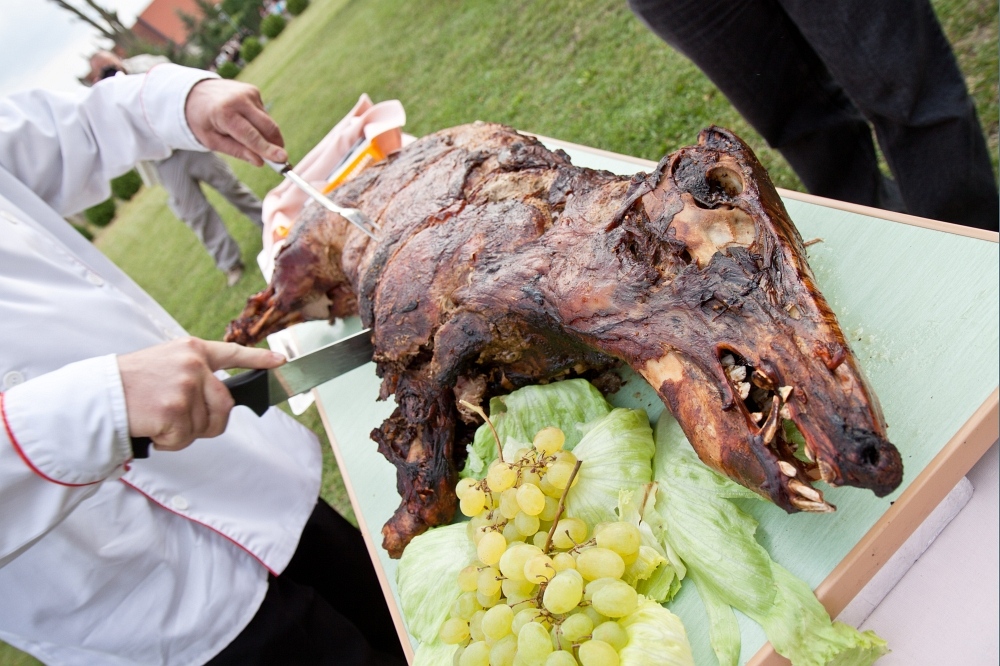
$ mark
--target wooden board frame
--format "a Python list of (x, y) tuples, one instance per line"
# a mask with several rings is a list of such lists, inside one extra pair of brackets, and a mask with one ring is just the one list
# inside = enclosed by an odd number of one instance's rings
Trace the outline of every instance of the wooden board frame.
[[(886, 512), (814, 591), (832, 617), (836, 617), (871, 579), (1000, 436), (1000, 386), (988, 397)], [(999, 233), (824, 198), (777, 187), (778, 193), (784, 198), (995, 243), (1000, 243)], [(377, 553), (381, 545), (373, 540), (349, 476), (345, 472), (343, 480), (371, 557), (408, 662), (413, 663), (414, 653), (403, 618)], [(535, 134), (549, 147), (578, 150), (634, 164), (641, 170), (649, 171), (657, 166), (655, 162), (571, 143)], [(777, 666), (790, 663), (774, 651), (770, 643), (766, 643), (748, 662), (746, 666)], [(346, 467), (318, 391), (313, 390), (314, 396), (337, 462), (343, 471)]]

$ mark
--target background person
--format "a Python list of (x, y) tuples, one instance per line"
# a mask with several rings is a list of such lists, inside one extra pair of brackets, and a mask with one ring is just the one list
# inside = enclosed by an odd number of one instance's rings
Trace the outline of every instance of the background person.
[[(263, 229), (261, 200), (237, 178), (226, 162), (211, 152), (177, 150), (165, 159), (156, 161), (152, 165), (157, 181), (166, 188), (170, 208), (196, 235), (212, 257), (216, 265), (226, 276), (228, 286), (233, 287), (243, 275), (244, 269), (239, 246), (229, 233), (217, 212), (207, 199), (201, 189), (201, 182), (210, 185), (258, 227)], [(128, 74), (143, 74), (154, 66), (170, 62), (166, 57), (144, 54), (123, 60), (110, 51), (99, 51), (90, 58), (91, 71), (90, 78), (93, 84), (121, 72)]]
[[(51, 664), (403, 664), (402, 652), (360, 533), (318, 499), (322, 459), (315, 435), (277, 409), (259, 418), (245, 408), (232, 410), (232, 399), (214, 372), (227, 367), (276, 367), (282, 360), (269, 351), (188, 338), (170, 315), (62, 218), (109, 197), (111, 179), (132, 168), (136, 161), (163, 159), (174, 150), (220, 150), (254, 164), (287, 159), (279, 129), (264, 111), (256, 88), (199, 71), (165, 64), (142, 76), (119, 76), (72, 94), (31, 91), (0, 100), (0, 507), (0, 639)], [(150, 436), (157, 449), (148, 458), (133, 460), (132, 436)]]
[[(995, 231), (1000, 217), (997, 185), (981, 127), (957, 63), (928, 0), (831, 0), (629, 0), (630, 8), (653, 32), (696, 64), (761, 135), (786, 158), (809, 192), (822, 196)], [(872, 128), (895, 180), (884, 178), (879, 169)]]

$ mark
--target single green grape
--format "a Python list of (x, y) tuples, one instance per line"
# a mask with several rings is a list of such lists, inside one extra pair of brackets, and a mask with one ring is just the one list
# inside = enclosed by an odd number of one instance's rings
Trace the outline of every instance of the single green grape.
[(475, 612), (481, 609), (478, 603), (475, 592), (470, 591), (462, 594), (453, 602), (450, 608), (450, 613), (451, 617), (456, 617), (466, 621), (470, 619)]
[(508, 488), (501, 493), (501, 497), (499, 509), (501, 514), (505, 519), (510, 520), (514, 519), (521, 510), (517, 502), (517, 488)]
[(544, 666), (577, 666), (578, 663), (571, 651), (559, 650), (548, 655), (548, 656), (544, 662)]
[(555, 519), (558, 508), (558, 499), (548, 496), (544, 498), (545, 505), (541, 512), (538, 515), (539, 520), (542, 521), (550, 522)]
[(634, 612), (638, 604), (637, 591), (629, 585), (619, 580), (614, 580), (594, 592), (592, 599), (592, 605), (600, 613), (611, 618), (619, 618)]
[(575, 465), (561, 462), (556, 462), (548, 468), (545, 478), (552, 486), (560, 491), (564, 490), (569, 483), (569, 480)]
[(513, 609), (505, 604), (499, 604), (486, 611), (481, 623), (481, 627), (485, 636), (493, 641), (499, 640), (511, 632), (511, 627), (514, 615)]
[(508, 634), (494, 642), (490, 650), (490, 666), (513, 666), (516, 653), (517, 653), (517, 636), (508, 632)]
[(491, 466), (486, 476), (487, 484), (492, 492), (496, 493), (500, 493), (514, 486), (517, 479), (517, 473), (511, 466), (506, 463), (496, 461)]
[(619, 656), (616, 650), (608, 644), (599, 640), (591, 640), (583, 643), (579, 646), (578, 651), (579, 659), (582, 666), (618, 666), (620, 662)]
[(552, 455), (563, 448), (565, 441), (565, 436), (562, 430), (556, 427), (549, 426), (537, 432), (533, 440), (533, 445), (535, 449), (546, 455)]
[(463, 592), (474, 592), (478, 587), (478, 568), (474, 565), (470, 565), (463, 568), (457, 576), (459, 587)]
[(548, 583), (542, 597), (543, 606), (552, 613), (559, 614), (567, 613), (578, 606), (583, 596), (583, 577), (574, 569), (567, 569), (556, 574)]
[(524, 571), (524, 575), (527, 581), (534, 584), (540, 584), (548, 581), (552, 579), (556, 572), (553, 566), (551, 558), (543, 553), (532, 557), (525, 564)]
[(456, 496), (461, 500), (467, 492), (470, 489), (478, 483), (478, 479), (468, 477), (460, 480), (456, 485)]
[(523, 512), (531, 516), (536, 516), (545, 508), (545, 496), (537, 485), (530, 484), (520, 485), (517, 491), (517, 502)]
[(469, 627), (469, 623), (459, 618), (450, 618), (443, 623), (438, 635), (442, 641), (447, 644), (457, 644), (462, 642), (469, 638), (470, 634)]
[(465, 516), (472, 517), (480, 513), (486, 507), (486, 497), (484, 491), (476, 487), (470, 487), (460, 499), (459, 506), (461, 511)]
[(600, 640), (612, 646), (615, 650), (619, 651), (625, 647), (628, 642), (628, 635), (626, 631), (617, 621), (610, 620), (601, 623), (595, 626), (592, 633), (592, 638)]
[(477, 545), (477, 554), (480, 561), (487, 565), (497, 564), (507, 548), (507, 542), (501, 532), (491, 531), (484, 534)]
[(556, 548), (563, 549), (568, 549), (587, 540), (587, 525), (581, 519), (569, 517), (560, 519), (553, 535), (553, 544)]
[(469, 633), (470, 636), (473, 641), (481, 641), (485, 639), (485, 637), (482, 631), (481, 626), (482, 619), (485, 614), (485, 610), (480, 610), (475, 613), (468, 623)]
[(490, 666), (489, 660), (490, 656), (490, 647), (484, 641), (475, 641), (467, 646), (460, 658), (459, 662), (459, 666)]
[(621, 556), (616, 552), (610, 549), (597, 546), (583, 549), (576, 558), (576, 567), (586, 580), (595, 580), (601, 578), (612, 578), (619, 579), (624, 574), (625, 564)]
[(638, 527), (630, 523), (624, 522), (613, 522), (604, 524), (600, 530), (595, 530), (595, 536), (597, 540), (597, 545), (614, 551), (624, 558), (637, 553), (641, 544), (641, 535)]
[(594, 627), (592, 620), (588, 615), (582, 612), (576, 612), (564, 619), (561, 625), (561, 629), (563, 637), (573, 643), (579, 642), (582, 637), (590, 634)]
[(524, 581), (524, 566), (528, 559), (534, 556), (542, 553), (541, 548), (530, 544), (519, 544), (514, 544), (504, 552), (499, 561), (499, 568), (503, 576), (510, 579)]
[(512, 622), (511, 630), (514, 635), (519, 635), (521, 629), (527, 624), (535, 621), (539, 618), (540, 612), (538, 608), (528, 607), (515, 612)]
[(487, 566), (479, 571), (477, 581), (477, 591), (485, 596), (490, 597), (498, 593), (501, 589), (502, 582), (499, 570), (493, 566)]
[(521, 627), (518, 633), (518, 656), (530, 664), (543, 663), (546, 657), (553, 652), (553, 645), (547, 629), (539, 622), (532, 621)]
[(530, 515), (525, 512), (521, 512), (514, 518), (514, 524), (519, 533), (524, 537), (532, 536), (539, 530), (540, 522), (536, 515)]
[(552, 555), (553, 565), (557, 572), (569, 569), (576, 569), (576, 560), (570, 553), (564, 552), (559, 552)]

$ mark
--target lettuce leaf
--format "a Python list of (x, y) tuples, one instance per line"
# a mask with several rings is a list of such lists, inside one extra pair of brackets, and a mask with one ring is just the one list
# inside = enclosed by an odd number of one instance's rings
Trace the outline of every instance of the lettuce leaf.
[(655, 509), (662, 521), (649, 520), (663, 540), (669, 558), (672, 552), (683, 561), (711, 620), (710, 641), (721, 666), (736, 665), (740, 651), (740, 635), (732, 609), (738, 609), (760, 625), (778, 653), (790, 659), (797, 666), (847, 665), (868, 666), (887, 651), (885, 642), (872, 632), (862, 633), (843, 623), (834, 623), (807, 584), (777, 564), (755, 538), (757, 522), (730, 500), (754, 496), (751, 492), (703, 465), (688, 447), (675, 420), (665, 413), (657, 423), (654, 474), (657, 490)]
[(618, 408), (594, 424), (575, 447), (574, 453), (583, 463), (578, 472), (578, 481), (566, 495), (566, 514), (584, 520), (592, 531), (598, 523), (618, 520), (619, 491), (636, 489), (652, 479), (652, 460), (655, 448), (647, 416), (644, 411)]
[(621, 666), (694, 666), (694, 662), (684, 626), (678, 617), (662, 606), (650, 600), (642, 600), (636, 611), (619, 621), (629, 637), (629, 641), (622, 649), (619, 654)]
[[(597, 389), (584, 379), (574, 379), (544, 385), (530, 386), (519, 389), (508, 395), (491, 399), (488, 414), (504, 446), (505, 457), (511, 457), (518, 448), (530, 445), (536, 433), (544, 427), (553, 426), (561, 427), (566, 437), (564, 449), (571, 450), (581, 441), (588, 424), (607, 415), (612, 408)], [(473, 442), (469, 445), (467, 463), (459, 476), (483, 478), (490, 464), (497, 457), (495, 439), (488, 425), (484, 424), (476, 430)]]
[(413, 539), (404, 551), (397, 568), (396, 578), (400, 605), (409, 631), (422, 645), (436, 642), (441, 627), (448, 617), (451, 605), (462, 593), (456, 581), (458, 572), (477, 558), (475, 548), (469, 536), (464, 522), (431, 529)]
[(432, 643), (421, 643), (415, 651), (412, 666), (441, 666), (445, 665), (449, 666), (454, 663), (454, 656), (460, 646), (456, 645), (449, 645), (438, 640)]

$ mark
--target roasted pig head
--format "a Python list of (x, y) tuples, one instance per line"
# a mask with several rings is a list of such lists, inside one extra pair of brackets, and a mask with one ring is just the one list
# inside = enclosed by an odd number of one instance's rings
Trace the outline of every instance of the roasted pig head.
[(887, 440), (881, 408), (825, 299), (817, 288), (800, 237), (763, 168), (746, 145), (731, 132), (712, 127), (700, 134), (698, 146), (683, 149), (663, 159), (654, 172), (633, 179), (622, 210), (582, 251), (619, 267), (603, 284), (601, 294), (590, 280), (585, 302), (579, 289), (565, 288), (554, 300), (561, 304), (561, 317), (605, 352), (625, 360), (657, 390), (704, 462), (789, 511), (833, 511), (811, 480), (870, 489), (882, 497), (898, 487), (902, 477), (901, 455)]
[(698, 144), (666, 156), (654, 171), (629, 178), (573, 166), (566, 155), (504, 126), (478, 123), (430, 134), (331, 193), (339, 205), (359, 208), (381, 225), (375, 242), (336, 215), (309, 205), (277, 258), (273, 281), (231, 325), (226, 338), (247, 344), (298, 320), (358, 313), (373, 332), (382, 397), (394, 396), (399, 407), (371, 436), (395, 467), (402, 504), (383, 530), (385, 548), (396, 557), (415, 534), (452, 518), (456, 459), (477, 424), (474, 414), (461, 410), (460, 401), (479, 403), (523, 385), (577, 376), (600, 380), (626, 362), (657, 391), (704, 462), (790, 511), (833, 511), (812, 481), (869, 488), (881, 497), (897, 487), (903, 474), (899, 453), (886, 439), (881, 410), (806, 262), (804, 247), (769, 179), (749, 148), (729, 131), (714, 127), (701, 132)]

